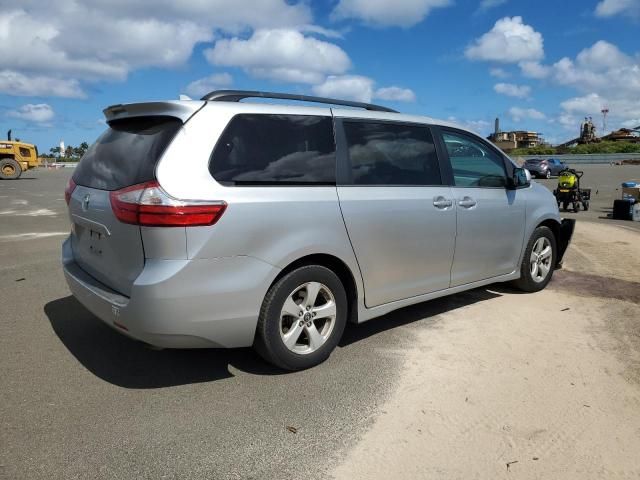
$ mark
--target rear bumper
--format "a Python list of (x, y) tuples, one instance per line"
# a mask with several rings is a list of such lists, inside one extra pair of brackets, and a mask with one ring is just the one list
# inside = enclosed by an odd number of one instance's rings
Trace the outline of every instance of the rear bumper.
[(130, 298), (115, 292), (83, 271), (73, 259), (69, 239), (63, 244), (62, 259), (64, 274), (69, 288), (78, 301), (101, 320), (122, 334), (155, 346), (166, 348), (200, 348), (217, 347), (232, 348), (252, 345), (260, 306), (270, 284), (279, 272), (278, 268), (252, 257), (243, 256), (197, 260), (146, 260), (144, 269), (132, 286)]
[(559, 237), (557, 243), (558, 252), (556, 264), (556, 268), (561, 268), (564, 256), (565, 253), (569, 245), (573, 235), (575, 227), (575, 219), (562, 219), (559, 231)]

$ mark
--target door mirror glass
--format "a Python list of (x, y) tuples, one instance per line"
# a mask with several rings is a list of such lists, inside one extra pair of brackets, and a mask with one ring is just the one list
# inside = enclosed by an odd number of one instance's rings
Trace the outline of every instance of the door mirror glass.
[(531, 179), (531, 174), (528, 169), (522, 168), (515, 168), (513, 172), (513, 182), (512, 184), (514, 188), (525, 187), (530, 185)]

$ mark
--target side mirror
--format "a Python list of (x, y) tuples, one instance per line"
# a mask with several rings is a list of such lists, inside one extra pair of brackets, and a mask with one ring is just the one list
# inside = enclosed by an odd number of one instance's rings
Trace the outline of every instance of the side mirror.
[(511, 188), (515, 189), (516, 188), (528, 187), (530, 184), (532, 179), (531, 174), (528, 169), (522, 168), (515, 168), (513, 172), (513, 176), (510, 183)]

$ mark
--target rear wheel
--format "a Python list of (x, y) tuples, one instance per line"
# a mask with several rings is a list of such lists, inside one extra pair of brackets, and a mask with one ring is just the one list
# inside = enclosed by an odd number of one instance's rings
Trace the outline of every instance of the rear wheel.
[(8, 180), (17, 179), (21, 176), (22, 170), (19, 164), (14, 159), (10, 158), (4, 158), (0, 160), (0, 178)]
[(347, 316), (347, 300), (345, 290), (339, 278), (334, 272), (323, 266), (313, 265), (298, 268), (278, 280), (269, 290), (263, 302), (257, 328), (254, 347), (263, 358), (273, 364), (286, 370), (300, 370), (312, 367), (326, 360), (337, 345), (343, 333)]
[(557, 254), (555, 237), (551, 229), (545, 226), (539, 226), (533, 233), (527, 245), (523, 258), (521, 266), (521, 277), (513, 283), (515, 287), (526, 292), (536, 292), (544, 289), (551, 279), (554, 271)]

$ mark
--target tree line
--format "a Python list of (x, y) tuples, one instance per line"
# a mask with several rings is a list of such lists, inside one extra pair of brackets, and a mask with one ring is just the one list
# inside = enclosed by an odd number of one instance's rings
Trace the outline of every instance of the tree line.
[(596, 143), (577, 145), (573, 147), (561, 147), (541, 146), (530, 148), (520, 148), (509, 151), (509, 154), (513, 156), (518, 155), (539, 155), (570, 154), (598, 154), (621, 153), (640, 153), (640, 143), (636, 143), (620, 141), (604, 141)]
[(59, 146), (54, 147), (50, 149), (49, 153), (46, 153), (39, 155), (43, 158), (54, 158), (60, 161), (75, 162), (80, 160), (80, 159), (85, 153), (88, 150), (89, 146), (87, 142), (82, 142), (78, 147), (74, 147), (69, 144), (64, 150), (64, 152), (62, 152)]

